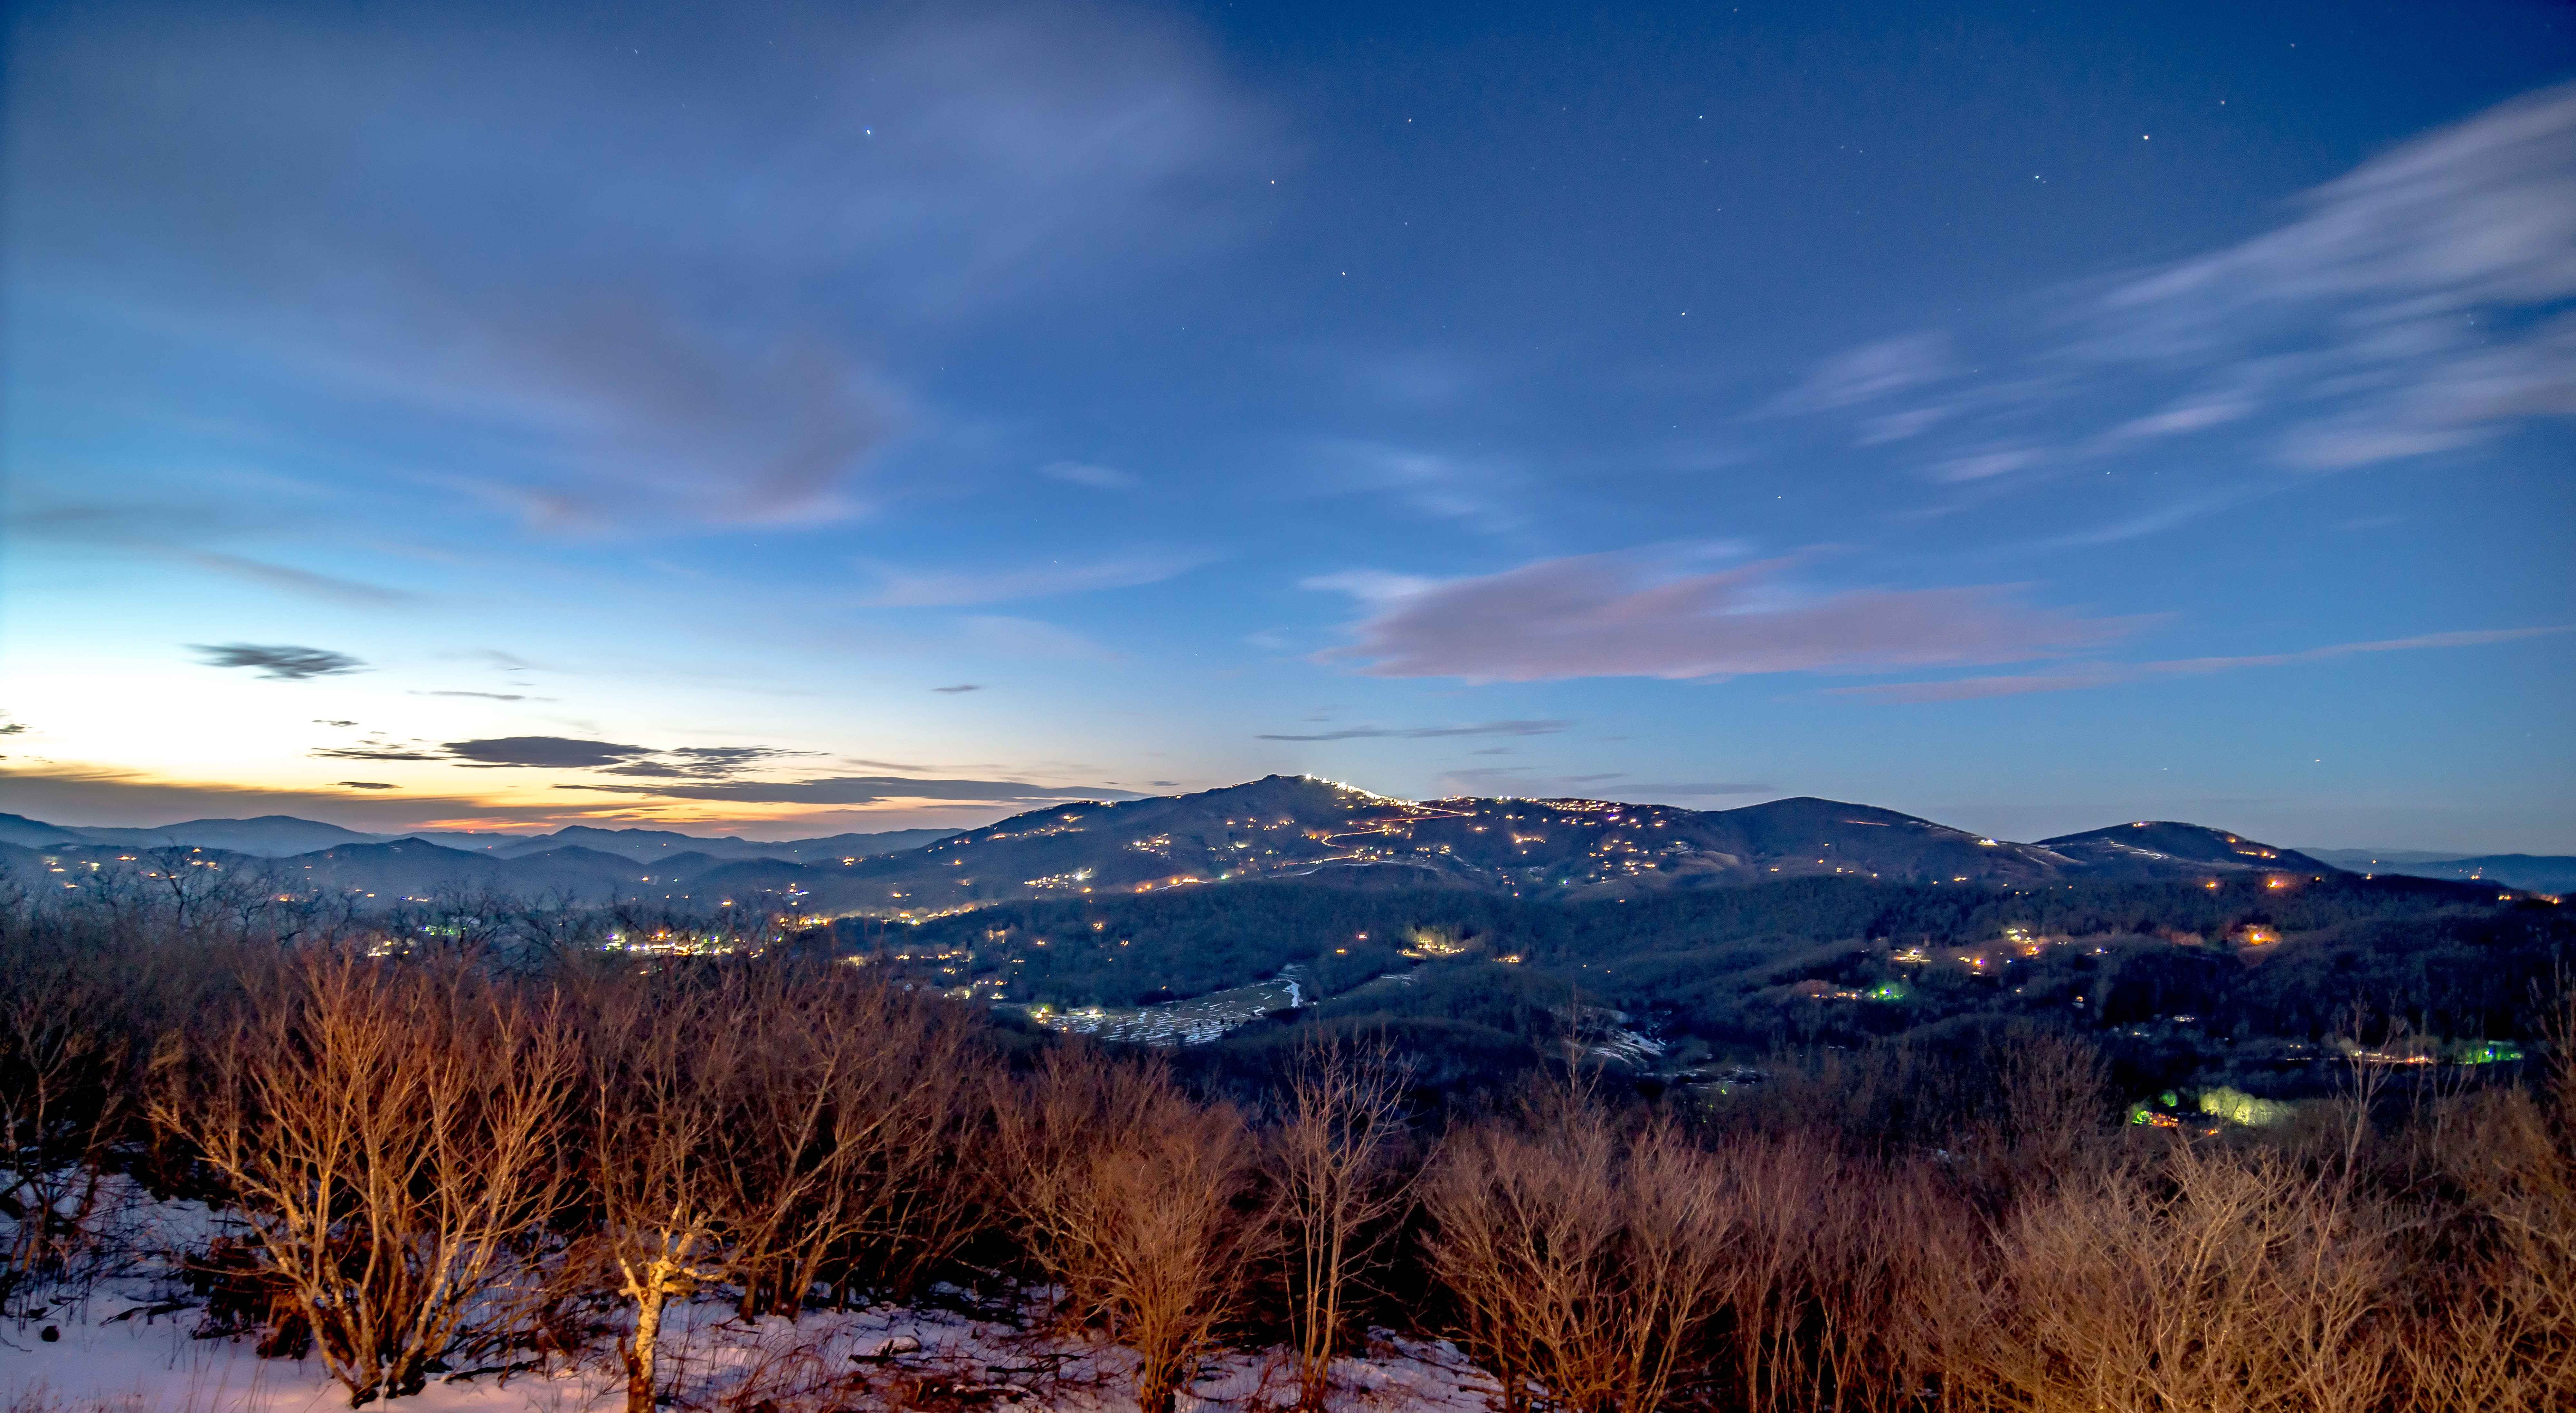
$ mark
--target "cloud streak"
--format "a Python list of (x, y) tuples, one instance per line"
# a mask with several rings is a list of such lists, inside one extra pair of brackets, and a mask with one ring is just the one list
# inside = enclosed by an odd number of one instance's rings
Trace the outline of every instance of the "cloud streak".
[(860, 805), (892, 801), (919, 800), (971, 803), (1036, 802), (1054, 800), (1101, 800), (1137, 798), (1134, 792), (1077, 787), (1043, 787), (1015, 781), (953, 780), (866, 776), (840, 776), (781, 781), (735, 781), (722, 783), (645, 786), (579, 784), (558, 786), (562, 789), (753, 804)]
[[(2247, 439), (2256, 461), (2296, 473), (2333, 471), (2477, 447), (2526, 422), (2576, 415), (2576, 83), (2531, 93), (2396, 147), (2298, 198), (2286, 220), (2243, 243), (2058, 294), (2051, 327), (2073, 332), (2004, 331), (1998, 355), (2017, 338), (2036, 352), (1977, 360), (2005, 370), (1983, 381), (1967, 381), (1943, 336), (1923, 333), (1871, 344), (1830, 358), (1766, 410), (1808, 414), (1861, 410), (1860, 444), (1898, 443), (1940, 429), (1956, 443), (1924, 454), (1929, 479), (1952, 483), (2033, 474), (2224, 432)], [(2069, 434), (2066, 409), (2111, 409), (2113, 421)]]
[(1463, 726), (1402, 728), (1358, 727), (1311, 734), (1262, 734), (1254, 739), (1276, 741), (1332, 741), (1372, 738), (1422, 739), (1479, 736), (1532, 736), (1562, 732), (1574, 724), (1569, 720), (1502, 720)]
[(302, 681), (327, 676), (350, 674), (362, 670), (366, 664), (353, 656), (335, 651), (292, 645), (234, 643), (217, 645), (190, 645), (211, 667), (256, 669), (260, 677), (275, 680)]
[(1130, 557), (1069, 566), (1053, 563), (1013, 569), (963, 573), (948, 572), (916, 573), (879, 566), (880, 587), (861, 602), (873, 607), (919, 607), (962, 606), (1146, 585), (1162, 582), (1208, 562), (1210, 556), (1199, 554), (1171, 554)]
[(2335, 645), (2277, 654), (2198, 658), (2122, 664), (2093, 664), (2054, 672), (1958, 679), (1940, 682), (1881, 684), (1827, 689), (1829, 693), (1892, 702), (1945, 702), (2086, 689), (2255, 668), (2293, 665), (2363, 654), (2489, 645), (2576, 630), (2576, 625), (2515, 629), (2465, 631)]
[[(1775, 400), (1769, 410), (1778, 413), (1807, 413), (1844, 408), (1894, 395), (1950, 376), (1956, 369), (1949, 336), (1939, 332), (1927, 332), (1884, 340), (1847, 351), (1822, 362), (1801, 385)], [(1872, 436), (1879, 440), (1898, 440), (1921, 429), (1903, 421), (1873, 428)]]
[(1633, 676), (1688, 680), (1783, 672), (1885, 672), (1925, 666), (1997, 663), (2048, 657), (2110, 641), (2132, 625), (2022, 605), (2002, 586), (1851, 592), (1810, 599), (1792, 597), (1778, 581), (1783, 564), (1773, 562), (1713, 573), (1678, 573), (1635, 555), (1611, 554), (1543, 560), (1501, 573), (1435, 584), (1369, 602), (1375, 611), (1353, 627), (1353, 641), (1320, 654), (1320, 659), (1381, 677), (1456, 677), (1478, 682)]
[[(879, 455), (916, 420), (910, 399), (881, 369), (878, 350), (1070, 279), (1089, 287), (1235, 229), (1229, 175), (1278, 151), (1269, 116), (1237, 93), (1212, 52), (1181, 25), (1117, 10), (878, 8), (760, 4), (631, 14), (604, 28), (568, 11), (493, 30), (423, 11), (365, 21), (310, 14), (288, 23), (208, 10), (48, 17), (21, 33), (9, 113), (23, 163), (13, 213), (14, 255), (50, 290), (101, 319), (138, 319), (280, 370), (318, 401), (411, 413), (474, 447), (452, 470), (420, 470), (556, 530), (625, 531), (830, 521), (865, 512)], [(333, 591), (269, 565), (206, 565), (308, 592)]]
[[(1591, 789), (1610, 781), (1627, 781), (1627, 772), (1599, 772), (1570, 775), (1539, 775), (1524, 767), (1484, 767), (1450, 772), (1440, 777), (1444, 795), (1495, 795), (1527, 799), (1558, 798), (1598, 798)], [(1641, 801), (1651, 798), (1710, 798), (1775, 792), (1773, 785), (1755, 782), (1632, 782), (1615, 786), (1620, 800)]]
[(762, 746), (689, 747), (662, 749), (635, 744), (552, 736), (515, 736), (454, 741), (433, 746), (372, 741), (353, 746), (316, 748), (307, 754), (322, 759), (439, 762), (470, 769), (526, 769), (597, 770), (608, 774), (673, 779), (724, 779), (767, 766), (773, 762), (811, 757), (817, 753)]
[(397, 590), (216, 551), (190, 550), (180, 552), (182, 558), (200, 567), (238, 579), (325, 601), (361, 605), (393, 605), (414, 601), (414, 595)]

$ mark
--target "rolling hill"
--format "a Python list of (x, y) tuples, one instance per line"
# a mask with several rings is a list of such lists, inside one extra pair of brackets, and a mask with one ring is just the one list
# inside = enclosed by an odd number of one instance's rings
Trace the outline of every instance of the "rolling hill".
[(831, 862), (896, 852), (949, 836), (949, 829), (912, 829), (778, 841), (753, 841), (731, 836), (699, 836), (654, 829), (605, 829), (577, 825), (538, 835), (485, 832), (417, 831), (405, 834), (372, 834), (290, 816), (264, 816), (251, 819), (202, 819), (149, 828), (61, 825), (0, 813), (0, 842), (33, 848), (61, 845), (104, 845), (125, 848), (204, 848), (257, 857), (283, 858), (350, 846), (418, 839), (451, 850), (499, 858), (523, 857), (575, 846), (637, 862), (659, 863), (691, 852), (719, 860), (772, 859), (794, 862)]
[(2576, 857), (2514, 853), (2471, 856), (2452, 856), (2415, 851), (2311, 850), (2311, 854), (2353, 872), (2497, 883), (2512, 888), (2559, 895), (2576, 890)]
[[(917, 831), (760, 844), (658, 831), (572, 827), (544, 836), (462, 836), (350, 839), (258, 864), (286, 884), (395, 899), (463, 889), (595, 901), (646, 901), (693, 908), (735, 903), (812, 913), (931, 918), (1002, 900), (1132, 894), (1256, 879), (1299, 879), (1357, 890), (1456, 889), (1537, 901), (1617, 901), (1815, 877), (1922, 885), (2039, 886), (2062, 880), (2192, 881), (2270, 870), (2321, 876), (2337, 871), (2323, 861), (2217, 829), (2175, 822), (2135, 822), (2028, 844), (1993, 838), (1879, 807), (1799, 796), (1720, 812), (1582, 799), (1396, 799), (1311, 777), (1278, 776), (1188, 795), (1056, 805), (957, 834)], [(138, 845), (12, 817), (0, 817), (0, 842), (77, 850), (86, 863)], [(224, 826), (244, 844), (276, 844), (307, 821), (198, 821), (145, 835)], [(224, 855), (257, 862), (260, 848), (225, 849)], [(913, 847), (870, 852), (897, 840)]]
[(2173, 877), (2179, 871), (2230, 873), (2265, 870), (2315, 875), (2341, 871), (2333, 865), (2294, 850), (2274, 848), (2222, 830), (2169, 821), (2143, 821), (2044, 840), (2042, 846), (2074, 860), (2093, 876), (2144, 880)]
[(1031, 812), (905, 852), (792, 875), (745, 866), (726, 879), (735, 892), (797, 889), (801, 908), (886, 916), (936, 916), (1003, 899), (1133, 893), (1253, 879), (1304, 878), (1352, 887), (1465, 888), (1530, 899), (1606, 900), (1810, 877), (1835, 877), (1923, 884), (2027, 885), (2078, 877), (2197, 879), (2261, 865), (2331, 874), (2331, 867), (2218, 830), (2178, 824), (2135, 836), (2168, 844), (2100, 844), (2089, 834), (2038, 845), (1995, 839), (1878, 807), (1800, 797), (1718, 812), (1590, 800), (1453, 799), (1406, 802), (1308, 777), (1273, 777), (1208, 792), (1111, 803), (1074, 803)]

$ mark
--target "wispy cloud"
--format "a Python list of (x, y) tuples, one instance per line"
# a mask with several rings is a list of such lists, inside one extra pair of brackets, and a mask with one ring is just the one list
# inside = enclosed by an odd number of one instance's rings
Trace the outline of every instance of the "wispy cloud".
[(1931, 480), (1953, 482), (2035, 473), (2224, 431), (2244, 439), (2248, 463), (2301, 472), (2330, 471), (2478, 446), (2527, 421), (2576, 416), (2576, 171), (2576, 83), (2535, 92), (2404, 144), (2303, 195), (2283, 222), (2240, 244), (2058, 293), (2045, 326), (1989, 330), (1975, 375), (1937, 334), (1917, 334), (1867, 345), (1827, 360), (1768, 410), (1861, 415), (1859, 442), (1874, 446), (1941, 433), (1954, 443), (1921, 461)]
[(220, 574), (288, 592), (332, 602), (367, 605), (391, 605), (412, 601), (417, 596), (385, 587), (271, 563), (239, 555), (205, 550), (179, 551), (185, 561)]
[(1790, 593), (1779, 561), (1712, 573), (1677, 572), (1673, 565), (1640, 555), (1606, 554), (1538, 561), (1503, 573), (1439, 583), (1367, 603), (1373, 612), (1353, 628), (1353, 642), (1318, 655), (1370, 675), (1396, 677), (1454, 676), (1478, 682), (1621, 676), (1691, 679), (1798, 671), (1888, 671), (1933, 665), (1997, 663), (2048, 657), (2110, 641), (2131, 625), (2023, 605), (2005, 586), (1857, 591), (1803, 598)]
[(469, 769), (596, 770), (613, 775), (696, 780), (730, 778), (784, 761), (810, 757), (817, 753), (763, 746), (729, 746), (662, 748), (592, 739), (554, 736), (514, 736), (445, 742), (435, 745), (372, 740), (355, 745), (315, 748), (307, 754), (322, 759), (438, 762)]
[[(1776, 787), (1759, 782), (1678, 782), (1630, 781), (1626, 772), (1600, 772), (1565, 775), (1541, 774), (1527, 767), (1483, 767), (1447, 772), (1439, 778), (1441, 796), (1498, 795), (1519, 798), (1608, 798), (1633, 802), (1668, 799), (1695, 799), (1772, 793)], [(1625, 782), (1612, 786), (1606, 782)]]
[(934, 692), (944, 694), (961, 694), (984, 690), (984, 685), (975, 683), (962, 683), (931, 688)]
[(636, 13), (617, 22), (615, 43), (570, 11), (491, 31), (430, 11), (280, 24), (224, 10), (113, 12), (28, 27), (12, 69), (11, 120), (19, 151), (12, 256), (59, 297), (263, 362), (314, 394), (435, 421), (474, 447), (445, 477), (546, 527), (599, 530), (815, 522), (864, 512), (873, 460), (915, 420), (910, 398), (875, 353), (900, 338), (1068, 279), (1090, 287), (1236, 229), (1230, 173), (1280, 154), (1271, 122), (1187, 26), (1126, 9), (860, 7), (790, 4)]
[(1319, 488), (1329, 493), (1368, 494), (1386, 497), (1415, 515), (1491, 535), (1505, 535), (1522, 528), (1527, 519), (1512, 498), (1524, 478), (1515, 470), (1492, 460), (1377, 442), (1335, 441), (1318, 449)]
[(2180, 677), (2206, 675), (2250, 668), (2286, 666), (2362, 654), (2487, 645), (2576, 630), (2576, 625), (2531, 628), (2465, 631), (2326, 646), (2287, 653), (2088, 665), (2043, 673), (1958, 679), (1940, 682), (1881, 684), (1826, 689), (1831, 693), (1894, 702), (1941, 702), (2085, 689)]
[(1076, 631), (1045, 622), (1020, 617), (996, 615), (981, 615), (966, 617), (961, 623), (963, 641), (974, 650), (999, 656), (1078, 659), (1105, 659), (1115, 656), (1107, 648)]
[[(1957, 366), (1948, 334), (1935, 331), (1888, 339), (1852, 349), (1824, 361), (1797, 387), (1775, 399), (1769, 410), (1779, 413), (1805, 413), (1844, 408), (1889, 397), (1949, 377)], [(1898, 439), (1922, 428), (1901, 423), (1881, 423), (1879, 440)]]
[(366, 665), (359, 659), (345, 653), (296, 645), (234, 643), (217, 645), (190, 645), (210, 666), (226, 668), (250, 668), (269, 679), (299, 681), (360, 671)]
[(739, 781), (708, 784), (636, 785), (561, 785), (561, 789), (657, 796), (667, 798), (758, 804), (859, 805), (902, 800), (922, 800), (985, 803), (1038, 802), (1051, 800), (1136, 798), (1132, 791), (1078, 787), (1043, 787), (1015, 781), (918, 779), (914, 778), (842, 776), (780, 781)]
[(1211, 561), (1206, 553), (1166, 553), (1141, 555), (1070, 565), (1057, 561), (1018, 567), (965, 572), (916, 572), (883, 565), (868, 565), (880, 578), (880, 586), (862, 602), (879, 607), (963, 606), (1138, 586), (1162, 582)]
[(1501, 720), (1460, 726), (1400, 728), (1357, 727), (1310, 734), (1263, 734), (1254, 739), (1281, 741), (1331, 741), (1372, 738), (1394, 738), (1419, 739), (1478, 736), (1531, 736), (1558, 733), (1570, 728), (1575, 723), (1564, 720)]
[(1069, 484), (1105, 491), (1123, 491), (1137, 489), (1142, 483), (1141, 478), (1128, 471), (1096, 464), (1071, 461), (1056, 461), (1039, 466), (1039, 474)]
[[(2389, 151), (2303, 198), (2298, 218), (2247, 243), (2128, 280), (2102, 297), (2099, 351), (2118, 358), (2144, 353), (2185, 364), (2240, 356), (2264, 343), (2308, 354), (2302, 377), (2279, 391), (2295, 419), (2276, 449), (2282, 462), (2304, 469), (2334, 469), (2470, 445), (2524, 418), (2576, 415), (2576, 319), (2561, 307), (2576, 291), (2576, 84), (2527, 96)], [(2194, 431), (2208, 422), (2184, 416), (2171, 430)]]

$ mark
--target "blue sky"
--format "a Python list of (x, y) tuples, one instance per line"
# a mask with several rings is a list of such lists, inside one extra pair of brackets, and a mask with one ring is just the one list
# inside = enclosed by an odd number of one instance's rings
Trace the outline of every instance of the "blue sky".
[(1794, 793), (1870, 801), (2021, 839), (2133, 818), (2189, 818), (2296, 845), (2575, 851), (2576, 15), (2556, 5), (1858, 5), (1562, 6), (16, 6), (6, 69), (6, 564), (0, 564), (0, 809), (81, 824), (286, 812), (363, 827), (647, 823), (778, 836), (983, 820), (1068, 791), (1167, 791), (1303, 770), (1393, 793), (1583, 794), (1721, 808)]

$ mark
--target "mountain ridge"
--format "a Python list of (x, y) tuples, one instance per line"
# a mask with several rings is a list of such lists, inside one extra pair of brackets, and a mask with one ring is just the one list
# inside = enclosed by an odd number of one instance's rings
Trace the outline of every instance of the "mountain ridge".
[[(326, 887), (397, 897), (475, 889), (684, 903), (747, 902), (806, 913), (926, 918), (1011, 899), (1133, 893), (1259, 878), (1302, 878), (1356, 888), (1451, 887), (1536, 899), (1615, 900), (1809, 877), (1846, 877), (1930, 885), (2042, 886), (2058, 880), (2211, 878), (2260, 871), (2322, 877), (2335, 865), (2226, 830), (2173, 821), (2136, 821), (2029, 843), (1995, 838), (1882, 807), (1800, 795), (1719, 811), (1582, 798), (1451, 797), (1413, 802), (1309, 776), (1274, 775), (1212, 790), (1127, 800), (1059, 802), (972, 830), (848, 834), (769, 845), (661, 831), (571, 826), (542, 836), (360, 835), (323, 849), (267, 858), (268, 866)], [(0, 815), (0, 841), (27, 847), (35, 835), (100, 833)], [(256, 821), (193, 821), (248, 838), (291, 838), (291, 816)], [(71, 837), (40, 846), (136, 847), (129, 842)], [(869, 845), (932, 836), (882, 853)], [(183, 826), (119, 834), (165, 836)]]
[(955, 833), (944, 829), (914, 829), (833, 835), (782, 841), (753, 841), (734, 836), (700, 836), (643, 828), (610, 830), (576, 824), (535, 836), (497, 832), (419, 830), (399, 833), (368, 833), (282, 814), (242, 819), (199, 819), (155, 827), (67, 826), (0, 813), (0, 842), (35, 848), (55, 844), (217, 848), (254, 857), (286, 858), (337, 847), (415, 839), (464, 852), (496, 857), (517, 857), (575, 845), (644, 862), (668, 856), (675, 849), (731, 859), (774, 858), (792, 861), (867, 856), (915, 847)]

